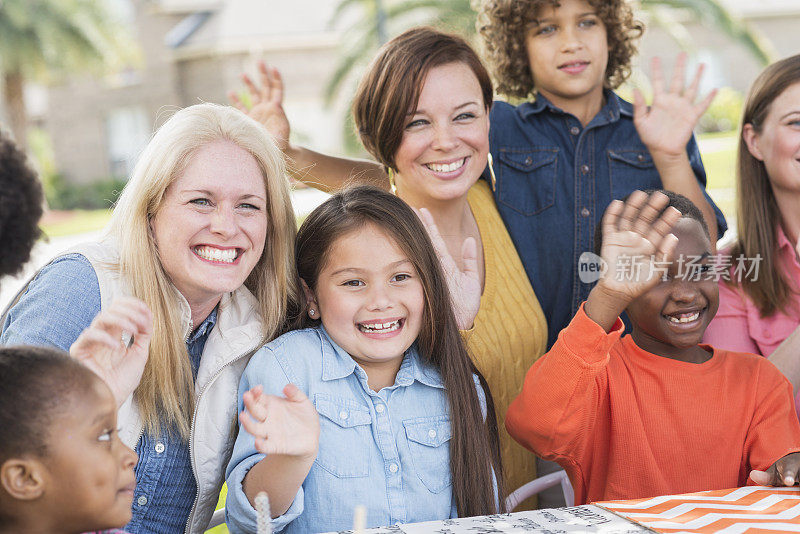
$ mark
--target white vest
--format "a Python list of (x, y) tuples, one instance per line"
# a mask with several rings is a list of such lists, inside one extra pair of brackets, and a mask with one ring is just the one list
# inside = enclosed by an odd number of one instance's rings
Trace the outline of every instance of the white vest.
[[(216, 324), (209, 334), (202, 354), (195, 384), (195, 411), (192, 421), (189, 445), (190, 459), (197, 486), (197, 497), (189, 516), (185, 533), (200, 534), (204, 532), (215, 509), (223, 482), (226, 467), (231, 455), (237, 429), (238, 383), (251, 355), (263, 344), (261, 321), (256, 298), (243, 286), (233, 292), (223, 296), (219, 305)], [(128, 283), (110, 267), (118, 264), (118, 252), (111, 241), (79, 245), (63, 254), (79, 253), (89, 260), (98, 278), (101, 300), (101, 309), (106, 309), (117, 296), (130, 295)], [(117, 416), (122, 441), (131, 448), (135, 447), (144, 429), (136, 403), (131, 395), (120, 408)], [(190, 310), (187, 302), (181, 296), (182, 321), (187, 338), (190, 330)]]

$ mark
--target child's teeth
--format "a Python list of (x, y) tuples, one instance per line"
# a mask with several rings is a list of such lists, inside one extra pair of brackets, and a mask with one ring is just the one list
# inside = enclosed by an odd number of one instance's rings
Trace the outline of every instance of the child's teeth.
[(201, 246), (194, 249), (195, 253), (200, 257), (207, 260), (220, 262), (231, 263), (236, 259), (236, 249), (218, 249), (213, 247)]
[(677, 323), (686, 323), (691, 322), (695, 320), (699, 317), (699, 312), (695, 312), (689, 315), (683, 314), (680, 318), (673, 316), (669, 316), (670, 321)]
[(399, 328), (399, 320), (387, 323), (373, 323), (368, 325), (364, 324), (359, 325), (362, 330), (366, 331), (384, 333), (395, 331)]

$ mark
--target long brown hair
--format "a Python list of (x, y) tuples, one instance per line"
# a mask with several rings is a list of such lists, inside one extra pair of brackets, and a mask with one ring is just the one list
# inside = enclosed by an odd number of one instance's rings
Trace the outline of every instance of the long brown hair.
[[(339, 192), (317, 208), (306, 218), (298, 233), (296, 248), (296, 261), (300, 276), (313, 291), (330, 250), (338, 239), (369, 224), (374, 225), (393, 238), (396, 244), (414, 265), (423, 286), (425, 304), (421, 329), (416, 341), (421, 358), (440, 372), (448, 399), (452, 437), (450, 441), (450, 465), (453, 495), (460, 517), (497, 513), (497, 496), (503, 496), (497, 424), (491, 394), (483, 378), (471, 362), (461, 338), (452, 308), (448, 287), (437, 256), (425, 229), (415, 214), (402, 200), (391, 194), (371, 186), (356, 186)], [(485, 422), (472, 374), (479, 376), (487, 402), (487, 416)], [(497, 479), (497, 494), (494, 487), (495, 475)], [(319, 322), (306, 319), (311, 325)]]
[(750, 124), (755, 132), (760, 134), (771, 107), (772, 102), (790, 86), (800, 82), (800, 55), (795, 55), (772, 64), (761, 73), (752, 85), (745, 105), (739, 142), (737, 164), (737, 203), (738, 215), (737, 228), (738, 238), (730, 254), (735, 258), (741, 254), (751, 259), (760, 253), (762, 259), (757, 280), (751, 280), (746, 276), (741, 282), (741, 287), (758, 308), (761, 316), (770, 316), (780, 309), (785, 311), (797, 289), (785, 276), (777, 264), (777, 232), (780, 222), (780, 213), (764, 162), (757, 159), (750, 152), (744, 138), (744, 126)]
[(426, 76), (432, 68), (453, 63), (463, 63), (471, 69), (479, 82), (485, 107), (489, 110), (493, 97), (493, 87), (488, 72), (475, 52), (463, 38), (428, 27), (418, 27), (409, 30), (384, 45), (370, 65), (368, 72), (361, 80), (353, 102), (352, 114), (361, 142), (369, 153), (388, 169), (395, 168), (394, 158), (402, 140), (409, 113), (416, 109)]

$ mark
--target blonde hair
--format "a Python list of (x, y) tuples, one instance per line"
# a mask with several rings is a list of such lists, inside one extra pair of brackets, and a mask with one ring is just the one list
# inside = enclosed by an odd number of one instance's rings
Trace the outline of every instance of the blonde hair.
[(128, 281), (132, 294), (147, 303), (153, 313), (154, 329), (147, 363), (140, 383), (133, 395), (147, 430), (155, 434), (162, 430), (162, 424), (175, 428), (184, 439), (188, 439), (194, 408), (194, 385), (181, 317), (180, 295), (162, 266), (149, 223), (162, 206), (166, 189), (184, 172), (196, 149), (218, 140), (229, 140), (252, 155), (262, 172), (266, 189), (267, 233), (265, 247), (261, 257), (244, 284), (254, 295), (258, 302), (264, 343), (283, 332), (290, 316), (297, 311), (299, 293), (293, 254), (296, 228), (283, 157), (264, 128), (241, 112), (229, 107), (212, 104), (200, 104), (180, 110), (157, 131), (141, 155), (130, 179), (122, 193), (112, 215), (109, 232), (119, 245), (119, 271)]

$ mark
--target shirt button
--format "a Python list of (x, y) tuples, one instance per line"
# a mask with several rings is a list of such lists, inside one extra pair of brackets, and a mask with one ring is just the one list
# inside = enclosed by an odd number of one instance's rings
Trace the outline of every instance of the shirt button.
[(378, 413), (383, 413), (385, 409), (385, 408), (384, 404), (377, 404), (375, 408)]
[(435, 430), (434, 429), (430, 429), (428, 433), (428, 436), (431, 438), (435, 438), (437, 434)]
[(638, 154), (637, 157), (637, 159), (639, 162), (643, 162), (645, 160), (645, 156), (642, 154)]
[(525, 164), (527, 165), (531, 165), (532, 163), (532, 159), (530, 156), (525, 159)]
[(391, 473), (397, 473), (397, 472), (399, 468), (397, 464), (396, 463), (392, 463), (391, 465), (390, 463), (389, 469)]
[(580, 132), (580, 128), (576, 126), (572, 126), (569, 131), (573, 135), (578, 135)]
[(344, 420), (348, 418), (348, 414), (349, 415), (347, 411), (341, 411), (339, 415), (340, 418)]
[(584, 218), (585, 218), (589, 217), (590, 213), (590, 211), (585, 207), (583, 207), (580, 213), (580, 215)]
[(142, 495), (143, 496), (139, 496), (137, 500), (138, 505), (143, 506), (144, 506), (147, 504), (148, 500), (146, 496)]
[(587, 173), (588, 173), (590, 169), (589, 166), (584, 164), (585, 165), (581, 165), (580, 169), (582, 173), (586, 174)]
[(165, 448), (165, 446), (162, 442), (158, 442), (155, 446), (155, 449), (156, 453), (160, 454), (164, 452)]

